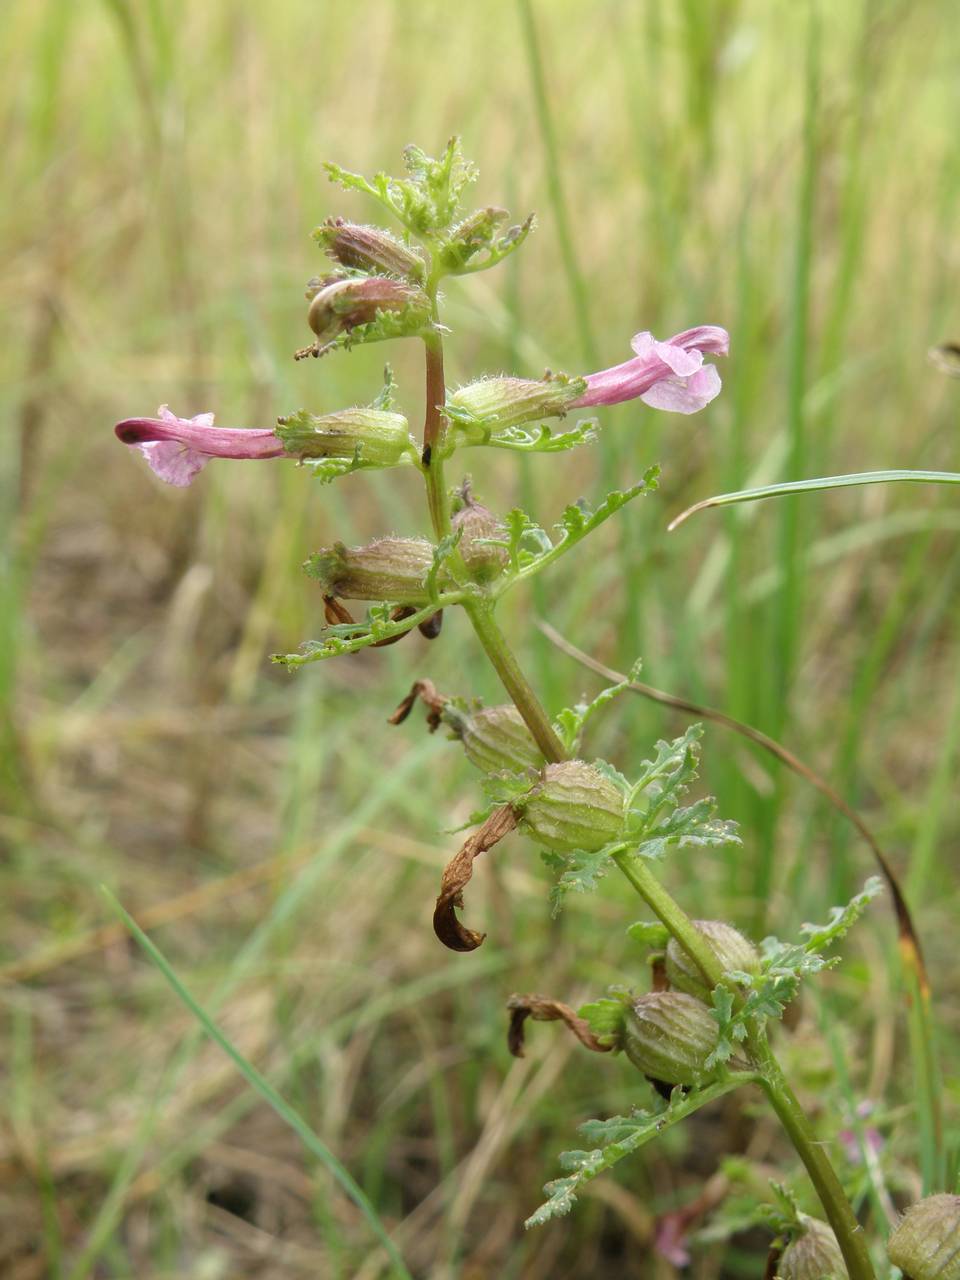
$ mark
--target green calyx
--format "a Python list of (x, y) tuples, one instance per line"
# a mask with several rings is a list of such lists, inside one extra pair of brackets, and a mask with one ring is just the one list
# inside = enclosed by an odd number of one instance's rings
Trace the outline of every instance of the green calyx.
[(279, 419), (275, 432), (288, 453), (305, 461), (323, 458), (356, 459), (358, 466), (387, 467), (415, 460), (417, 451), (416, 443), (409, 434), (407, 419), (401, 414), (374, 408), (356, 407), (325, 415), (315, 415), (303, 410)]
[(563, 417), (572, 403), (587, 390), (585, 380), (552, 373), (539, 380), (510, 377), (487, 377), (460, 387), (448, 397), (443, 411), (463, 444), (483, 443), (493, 431), (506, 429), (546, 418)]
[(650, 992), (638, 998), (627, 1008), (621, 1034), (622, 1047), (629, 1060), (650, 1079), (667, 1085), (698, 1086), (708, 1082), (717, 1073), (706, 1065), (718, 1042), (718, 1028), (708, 1008), (700, 1001), (683, 992)]
[(824, 1222), (801, 1214), (797, 1234), (782, 1254), (776, 1272), (776, 1280), (847, 1280), (848, 1274), (838, 1242), (832, 1229)]
[(430, 595), (426, 579), (434, 565), (434, 548), (427, 540), (386, 537), (362, 547), (348, 548), (340, 542), (313, 554), (304, 565), (305, 572), (320, 583), (324, 594), (341, 598), (418, 605), (426, 604)]
[(616, 840), (622, 832), (624, 820), (624, 797), (619, 788), (592, 765), (581, 760), (546, 765), (541, 781), (515, 806), (520, 814), (520, 827), (547, 849), (560, 853), (578, 850), (595, 851)]
[[(732, 926), (716, 921), (694, 921), (695, 927), (704, 937), (725, 971), (737, 971), (755, 974), (759, 972), (760, 964), (758, 952), (751, 942)], [(666, 948), (666, 975), (671, 987), (709, 1003), (711, 990), (705, 984), (699, 969), (675, 939), (671, 937)]]
[(960, 1195), (938, 1194), (926, 1198), (908, 1208), (891, 1235), (888, 1244), (889, 1259), (913, 1280), (960, 1280)]

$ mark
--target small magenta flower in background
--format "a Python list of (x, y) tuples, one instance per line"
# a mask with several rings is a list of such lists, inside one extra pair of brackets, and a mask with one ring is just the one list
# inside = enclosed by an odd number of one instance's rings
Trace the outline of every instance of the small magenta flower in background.
[(180, 487), (188, 486), (211, 457), (242, 459), (272, 458), (284, 455), (284, 447), (272, 429), (216, 428), (213, 413), (201, 414), (189, 419), (181, 419), (164, 405), (159, 408), (157, 418), (130, 418), (118, 423), (115, 428), (116, 435), (124, 443), (139, 448), (153, 471), (165, 482)]
[(701, 410), (718, 395), (721, 388), (720, 376), (715, 366), (704, 363), (704, 353), (728, 354), (729, 336), (725, 329), (715, 326), (700, 326), (680, 333), (666, 341), (658, 341), (647, 331), (636, 334), (630, 343), (637, 356), (633, 359), (599, 372), (586, 375), (587, 391), (570, 405), (574, 408), (616, 404), (639, 397), (651, 407), (671, 412), (690, 414)]

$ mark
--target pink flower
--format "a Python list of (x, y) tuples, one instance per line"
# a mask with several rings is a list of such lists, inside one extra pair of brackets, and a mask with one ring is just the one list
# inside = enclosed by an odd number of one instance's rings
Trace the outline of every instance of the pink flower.
[(690, 1264), (691, 1256), (686, 1247), (687, 1240), (688, 1214), (681, 1210), (667, 1214), (658, 1220), (654, 1246), (654, 1250), (664, 1259), (677, 1267), (684, 1267)]
[(159, 408), (157, 418), (131, 418), (116, 424), (115, 433), (122, 442), (140, 449), (152, 470), (165, 482), (180, 487), (188, 486), (210, 457), (245, 459), (280, 457), (285, 452), (282, 444), (272, 429), (219, 428), (214, 426), (214, 414), (202, 414), (190, 419), (180, 419), (165, 404)]
[(715, 326), (701, 326), (680, 333), (665, 342), (657, 341), (650, 332), (637, 333), (631, 342), (636, 358), (602, 371), (586, 375), (587, 392), (569, 406), (573, 408), (615, 404), (639, 397), (653, 408), (687, 414), (699, 411), (717, 396), (721, 388), (719, 373), (713, 364), (704, 364), (704, 353), (728, 354), (729, 336), (726, 330)]

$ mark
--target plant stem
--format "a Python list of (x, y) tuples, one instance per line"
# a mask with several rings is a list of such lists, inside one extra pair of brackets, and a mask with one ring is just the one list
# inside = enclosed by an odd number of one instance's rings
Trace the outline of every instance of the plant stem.
[(424, 470), (429, 510), (435, 535), (438, 541), (450, 532), (450, 520), (441, 452), (443, 429), (442, 409), (445, 402), (445, 390), (442, 341), (438, 334), (431, 334), (424, 337), (426, 356), (426, 404), (421, 462)]
[(868, 1251), (863, 1229), (857, 1220), (844, 1190), (822, 1146), (817, 1140), (807, 1117), (784, 1075), (779, 1063), (771, 1050), (763, 1031), (751, 1038), (751, 1052), (761, 1072), (760, 1082), (777, 1116), (804, 1164), (839, 1244), (851, 1280), (875, 1280), (875, 1273)]
[(631, 859), (626, 852), (614, 856), (614, 860), (622, 873), (698, 966), (709, 988), (715, 987), (722, 981), (723, 969), (712, 949), (692, 921), (644, 863), (638, 859)]
[(464, 606), (478, 639), (545, 758), (554, 763), (567, 758), (563, 746), (553, 728), (547, 714), (521, 669), (506, 639), (495, 620), (492, 605), (481, 601), (465, 601)]

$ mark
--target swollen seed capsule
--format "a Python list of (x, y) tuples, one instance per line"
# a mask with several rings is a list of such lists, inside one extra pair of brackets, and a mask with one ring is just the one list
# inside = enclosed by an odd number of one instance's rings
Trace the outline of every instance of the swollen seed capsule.
[(320, 582), (325, 595), (343, 598), (376, 601), (388, 601), (401, 604), (426, 604), (428, 597), (424, 580), (433, 563), (433, 547), (427, 540), (386, 537), (362, 547), (350, 548), (338, 543), (315, 554), (304, 564), (305, 571)]
[(776, 1274), (777, 1280), (847, 1280), (848, 1275), (836, 1237), (830, 1227), (824, 1222), (802, 1215), (801, 1220), (801, 1234), (797, 1236), (785, 1250), (780, 1260)]
[(468, 760), (484, 773), (494, 773), (503, 771), (520, 772), (526, 769), (539, 769), (543, 764), (543, 757), (516, 708), (511, 705), (502, 705), (467, 713), (451, 708), (444, 710), (443, 718), (461, 741)]
[(320, 287), (312, 295), (308, 312), (308, 323), (320, 342), (330, 342), (341, 333), (376, 319), (380, 312), (402, 313), (407, 321), (404, 332), (411, 334), (418, 333), (429, 320), (430, 304), (426, 294), (418, 287), (387, 277), (371, 276), (363, 278), (336, 279), (328, 283), (320, 281)]
[(705, 1062), (718, 1044), (718, 1025), (702, 1002), (687, 994), (672, 992), (651, 992), (636, 999), (627, 1011), (623, 1031), (623, 1049), (630, 1061), (650, 1079), (670, 1085), (697, 1086), (712, 1078)]
[(910, 1280), (960, 1280), (960, 1195), (939, 1194), (928, 1197), (907, 1209), (888, 1241), (888, 1253), (890, 1261), (900, 1268)]
[(460, 531), (459, 551), (470, 574), (477, 582), (486, 583), (498, 576), (507, 566), (509, 559), (507, 547), (492, 545), (486, 540), (504, 538), (504, 528), (493, 512), (473, 499), (467, 490), (462, 496), (463, 506), (454, 515), (451, 522), (454, 531)]
[(624, 798), (619, 789), (593, 766), (581, 760), (546, 765), (542, 780), (522, 803), (520, 826), (546, 848), (563, 853), (578, 849), (594, 851), (617, 839), (622, 830)]
[[(717, 921), (694, 921), (695, 927), (705, 938), (724, 970), (739, 970), (754, 974), (759, 968), (759, 958), (756, 949), (740, 932), (731, 926)], [(710, 1002), (710, 992), (699, 969), (675, 939), (671, 937), (666, 950), (666, 974), (671, 987)]]

